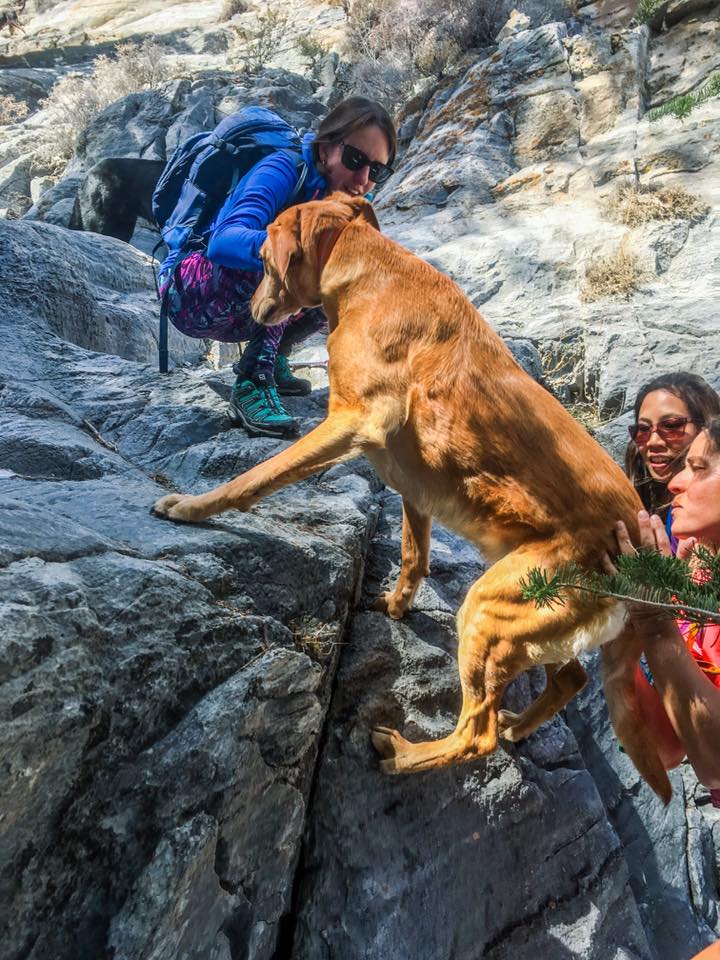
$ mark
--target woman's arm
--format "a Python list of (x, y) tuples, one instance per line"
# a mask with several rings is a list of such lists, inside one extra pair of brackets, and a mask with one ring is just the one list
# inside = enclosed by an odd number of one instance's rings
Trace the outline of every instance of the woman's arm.
[(720, 788), (720, 689), (714, 686), (702, 671), (685, 644), (676, 624), (672, 621), (653, 619), (644, 615), (631, 615), (634, 627), (642, 639), (646, 658), (664, 707), (675, 731), (700, 781), (709, 788)]
[[(720, 788), (720, 690), (709, 681), (688, 649), (675, 622), (653, 616), (646, 608), (636, 607), (629, 610), (632, 622), (642, 640), (646, 658), (662, 703), (680, 742), (699, 779), (710, 789)], [(642, 547), (669, 554), (669, 543), (661, 521), (643, 511), (638, 516)], [(621, 552), (625, 554), (634, 552), (626, 527), (621, 521), (616, 526), (616, 535)], [(680, 558), (686, 558), (694, 545), (694, 541), (684, 541), (678, 550)]]
[(216, 218), (209, 241), (207, 255), (212, 262), (225, 267), (263, 272), (263, 265), (258, 253), (267, 235), (267, 227), (289, 203), (298, 180), (298, 170), (292, 158), (286, 153), (278, 152), (257, 163), (241, 181), (224, 204)]

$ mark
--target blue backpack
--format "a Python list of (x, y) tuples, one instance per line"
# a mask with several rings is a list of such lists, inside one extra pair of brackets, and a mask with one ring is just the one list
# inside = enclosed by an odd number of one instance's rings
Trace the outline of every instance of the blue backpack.
[[(156, 186), (152, 200), (153, 214), (172, 259), (170, 263), (174, 269), (189, 252), (206, 249), (208, 230), (215, 216), (242, 176), (263, 158), (277, 151), (289, 152), (296, 162), (301, 174), (294, 195), (301, 190), (307, 171), (302, 157), (301, 140), (297, 131), (273, 111), (259, 107), (247, 107), (223, 120), (213, 131), (196, 134), (182, 143), (168, 162)], [(168, 372), (167, 296), (161, 304), (159, 350), (160, 372)]]

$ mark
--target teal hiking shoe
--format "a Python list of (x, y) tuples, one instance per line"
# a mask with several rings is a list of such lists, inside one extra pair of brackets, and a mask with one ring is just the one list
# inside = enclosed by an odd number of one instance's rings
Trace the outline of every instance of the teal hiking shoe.
[(274, 370), (274, 376), (278, 393), (285, 396), (305, 396), (310, 394), (312, 387), (310, 381), (295, 377), (290, 368), (288, 358), (284, 355), (278, 354), (276, 358)]
[(285, 438), (295, 436), (298, 430), (296, 421), (285, 411), (274, 383), (265, 374), (257, 373), (252, 380), (238, 380), (233, 386), (226, 416), (234, 423), (243, 426), (250, 436), (263, 436), (277, 438)]

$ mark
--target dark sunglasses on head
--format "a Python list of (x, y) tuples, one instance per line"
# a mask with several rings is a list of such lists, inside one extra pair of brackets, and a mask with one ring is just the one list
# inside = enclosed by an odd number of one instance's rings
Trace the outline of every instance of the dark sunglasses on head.
[(394, 172), (393, 168), (378, 161), (372, 161), (361, 151), (357, 148), (351, 145), (342, 143), (343, 150), (341, 157), (342, 164), (349, 170), (354, 172), (368, 165), (369, 169), (369, 179), (376, 184), (383, 184)]
[(685, 430), (688, 423), (701, 423), (694, 419), (686, 417), (667, 417), (656, 423), (637, 423), (630, 425), (628, 429), (631, 439), (636, 443), (647, 443), (653, 432), (657, 432), (660, 437), (666, 441), (681, 440), (685, 435)]

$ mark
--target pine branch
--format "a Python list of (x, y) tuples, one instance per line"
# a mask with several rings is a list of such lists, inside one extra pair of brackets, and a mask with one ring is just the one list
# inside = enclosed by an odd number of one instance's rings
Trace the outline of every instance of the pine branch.
[(654, 608), (660, 617), (691, 620), (700, 624), (720, 624), (720, 557), (701, 547), (694, 551), (701, 578), (700, 583), (695, 579), (689, 565), (673, 557), (665, 557), (650, 551), (640, 551), (636, 556), (621, 556), (616, 562), (617, 573), (611, 575), (583, 570), (575, 565), (560, 566), (552, 575), (539, 568), (534, 568), (520, 583), (523, 598), (534, 601), (537, 607), (552, 608), (566, 603), (566, 590), (578, 590), (598, 597), (611, 598), (630, 603)]

